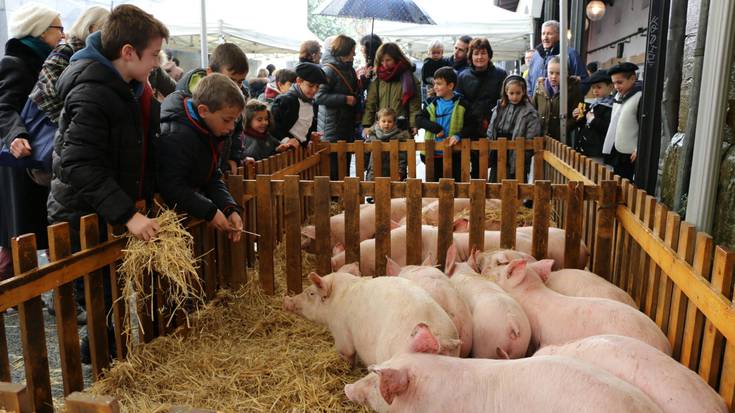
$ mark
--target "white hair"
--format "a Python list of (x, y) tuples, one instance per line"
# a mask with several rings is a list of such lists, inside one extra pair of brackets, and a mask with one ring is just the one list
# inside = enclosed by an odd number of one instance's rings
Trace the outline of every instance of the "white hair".
[(548, 20), (542, 24), (542, 30), (546, 27), (550, 27), (554, 28), (557, 33), (560, 33), (560, 23), (556, 20)]
[(86, 41), (86, 39), (91, 33), (90, 29), (94, 26), (95, 30), (100, 30), (107, 19), (110, 13), (109, 9), (99, 6), (94, 6), (89, 8), (79, 16), (72, 26), (68, 31), (68, 35), (71, 37), (76, 38), (82, 41)]
[(430, 51), (437, 49), (441, 49), (442, 51), (444, 50), (444, 46), (442, 42), (440, 40), (436, 39), (429, 43), (428, 48), (427, 50)]

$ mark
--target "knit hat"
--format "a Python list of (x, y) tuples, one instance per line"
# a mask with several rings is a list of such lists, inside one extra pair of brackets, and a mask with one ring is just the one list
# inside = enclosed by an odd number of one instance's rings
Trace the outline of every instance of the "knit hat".
[(327, 79), (325, 74), (321, 67), (313, 63), (304, 62), (297, 65), (295, 69), (297, 76), (303, 79), (312, 83), (318, 84), (322, 84), (327, 83)]
[(10, 25), (10, 34), (12, 38), (20, 39), (27, 36), (38, 37), (44, 33), (52, 23), (54, 19), (60, 16), (60, 13), (42, 5), (30, 3), (21, 7), (12, 15)]

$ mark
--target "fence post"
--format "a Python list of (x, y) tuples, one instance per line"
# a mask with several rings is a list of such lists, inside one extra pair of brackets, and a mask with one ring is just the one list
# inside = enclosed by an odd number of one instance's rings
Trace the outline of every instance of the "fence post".
[(330, 151), (331, 151), (329, 143), (323, 143), (319, 147), (320, 149), (324, 149), (319, 152), (320, 160), (320, 175), (330, 177)]
[(30, 399), (25, 385), (16, 383), (0, 382), (0, 409), (10, 412), (23, 413), (29, 413), (33, 412)]
[(593, 272), (603, 278), (610, 281), (611, 277), (612, 253), (614, 229), (614, 223), (616, 208), (617, 183), (614, 181), (602, 181), (600, 187), (600, 200), (597, 207), (597, 224), (593, 268)]

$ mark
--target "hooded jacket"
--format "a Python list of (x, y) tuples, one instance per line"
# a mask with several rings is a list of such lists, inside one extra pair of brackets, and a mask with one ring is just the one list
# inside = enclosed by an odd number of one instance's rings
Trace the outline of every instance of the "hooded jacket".
[(357, 104), (350, 106), (346, 103), (347, 96), (353, 96), (356, 100), (359, 92), (357, 76), (351, 62), (343, 62), (335, 58), (330, 53), (324, 55), (322, 61), (322, 67), (327, 78), (327, 83), (321, 85), (315, 97), (315, 102), (318, 106), (317, 130), (324, 132), (322, 140), (329, 142), (336, 142), (340, 140), (354, 141), (356, 118), (358, 109)]
[[(543, 135), (548, 135), (558, 140), (560, 137), (560, 119), (559, 115), (560, 111), (560, 98), (558, 93), (551, 95), (545, 85), (545, 77), (537, 78), (536, 92), (533, 96), (532, 103), (538, 112), (540, 117)], [(579, 79), (575, 76), (570, 76), (567, 83), (568, 87), (567, 128), (567, 133), (575, 127), (572, 114), (573, 111), (583, 99), (579, 83)]]
[[(529, 65), (527, 82), (529, 90), (528, 91), (529, 96), (533, 96), (536, 89), (538, 79), (547, 75), (547, 68), (549, 60), (560, 53), (558, 43), (550, 49), (544, 49), (542, 44), (536, 46), (534, 54)], [(587, 79), (588, 75), (586, 68), (579, 54), (575, 49), (570, 47), (568, 50), (568, 57), (569, 67), (568, 74), (571, 76), (577, 76), (582, 80)], [(577, 84), (582, 95), (586, 95), (589, 86), (585, 84)]]
[(141, 102), (145, 86), (136, 81), (126, 83), (110, 61), (100, 53), (101, 32), (88, 36), (86, 47), (73, 56), (69, 65), (57, 81), (57, 90), (65, 103), (59, 122), (59, 129), (56, 136), (53, 158), (53, 177), (48, 203), (49, 222), (68, 221), (77, 226), (80, 216), (96, 212), (106, 221), (113, 225), (126, 223), (136, 212), (135, 200), (150, 199), (153, 193), (154, 167), (151, 141), (157, 138), (159, 127), (159, 105), (151, 96), (144, 106), (149, 107), (149, 130), (144, 132)]
[(190, 97), (180, 90), (165, 98), (161, 111), (161, 135), (156, 145), (156, 175), (159, 192), (167, 204), (193, 217), (209, 221), (213, 219), (218, 209), (227, 214), (237, 208), (237, 204), (227, 190), (222, 179), (222, 172), (218, 166), (219, 156), (219, 147), (224, 144), (225, 138), (217, 137), (212, 134), (190, 104)]
[(467, 131), (472, 140), (480, 139), (486, 135), (492, 111), (501, 95), (503, 82), (507, 76), (507, 72), (489, 63), (488, 68), (482, 71), (478, 71), (473, 68), (465, 70), (459, 74), (457, 85), (456, 92), (463, 96), (467, 102), (469, 115), (472, 119), (472, 124), (475, 130)]

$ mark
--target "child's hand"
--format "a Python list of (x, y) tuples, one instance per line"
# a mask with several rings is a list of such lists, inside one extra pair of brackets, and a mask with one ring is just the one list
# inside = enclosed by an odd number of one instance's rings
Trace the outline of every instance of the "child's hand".
[(410, 133), (412, 136), (416, 136), (418, 133), (418, 129), (419, 128), (414, 127), (410, 128)]
[(368, 138), (371, 132), (372, 132), (372, 128), (363, 128), (363, 137)]
[[(322, 137), (325, 134), (322, 132), (312, 132), (310, 136), (311, 137), (311, 141), (318, 142), (320, 142)], [(298, 144), (298, 141), (297, 142)]]
[(579, 108), (574, 108), (572, 114), (575, 119), (579, 119), (581, 116), (581, 112)]
[(213, 227), (219, 231), (228, 232), (232, 230), (230, 223), (221, 210), (218, 209), (215, 215), (210, 222)]
[(136, 212), (130, 220), (125, 224), (130, 233), (140, 240), (148, 241), (153, 238), (160, 229), (159, 225), (156, 221), (145, 216), (140, 213)]
[(449, 139), (448, 144), (449, 146), (453, 146), (459, 143), (459, 140), (457, 136), (453, 136)]
[(444, 138), (445, 136), (445, 135), (444, 131), (442, 131), (436, 134), (436, 138)]
[(357, 102), (357, 100), (355, 96), (347, 95), (346, 98), (346, 104), (349, 106), (354, 106)]
[(630, 161), (633, 162), (635, 162), (637, 158), (637, 150), (634, 150), (630, 157)]
[(295, 138), (290, 138), (285, 145), (287, 145), (294, 148), (298, 148), (300, 146), (300, 142)]
[(283, 152), (288, 150), (293, 147), (292, 146), (288, 144), (281, 144), (276, 148), (276, 152)]
[(230, 225), (231, 229), (230, 233), (228, 234), (228, 238), (233, 242), (240, 242), (243, 227), (243, 223), (239, 213), (236, 211), (229, 214), (228, 221)]

